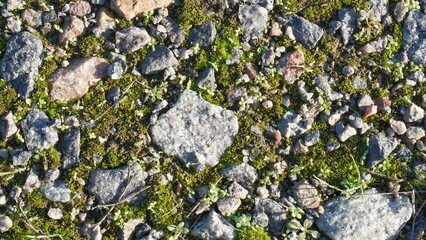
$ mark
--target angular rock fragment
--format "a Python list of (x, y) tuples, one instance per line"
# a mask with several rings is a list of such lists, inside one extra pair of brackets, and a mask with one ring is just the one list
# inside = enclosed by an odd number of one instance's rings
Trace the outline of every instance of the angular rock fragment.
[(316, 188), (311, 185), (306, 181), (300, 181), (296, 183), (295, 183), (292, 189), (293, 193), (293, 195), (297, 203), (303, 208), (317, 208), (320, 204), (320, 196), (317, 191)]
[(41, 194), (50, 201), (62, 203), (67, 203), (71, 198), (71, 191), (68, 185), (65, 181), (59, 180), (58, 180), (54, 182), (47, 182), (42, 184), (40, 188)]
[(279, 18), (280, 23), (287, 27), (290, 27), (296, 41), (302, 44), (305, 48), (310, 49), (314, 48), (318, 42), (323, 36), (324, 32), (319, 26), (297, 15), (293, 14), (289, 15), (282, 17), (284, 18)]
[(286, 53), (285, 55), (278, 60), (275, 66), (278, 72), (284, 79), (288, 84), (293, 84), (301, 75), (304, 72), (305, 62), (303, 54), (304, 53), (300, 50), (294, 50), (296, 51)]
[(389, 156), (390, 153), (397, 147), (398, 143), (396, 139), (392, 137), (388, 137), (383, 134), (377, 134), (379, 135), (372, 136), (369, 140), (368, 151), (367, 166), (370, 168), (374, 166)]
[(127, 20), (130, 20), (136, 17), (142, 16), (143, 14), (154, 10), (158, 8), (166, 7), (171, 4), (174, 0), (137, 0), (139, 1), (131, 0), (111, 0), (110, 5), (111, 9), (115, 11), (119, 15)]
[(194, 225), (190, 233), (194, 237), (198, 239), (212, 239), (210, 240), (217, 239), (215, 240), (224, 239), (231, 240), (236, 239), (237, 233), (233, 226), (224, 218), (218, 214), (213, 210), (208, 213)]
[(266, 224), (268, 231), (274, 235), (278, 236), (284, 233), (285, 227), (283, 227), (287, 221), (286, 210), (280, 204), (273, 200), (269, 199), (265, 199), (261, 201), (256, 205), (253, 215), (253, 218), (257, 218), (259, 219), (258, 215), (266, 215), (266, 219), (267, 224)]
[(40, 182), (38, 174), (36, 169), (32, 168), (30, 172), (27, 177), (26, 181), (23, 187), (23, 191), (26, 193), (30, 193), (34, 191), (36, 189), (40, 187)]
[(414, 104), (412, 104), (406, 108), (403, 117), (405, 122), (412, 123), (418, 123), (422, 121), (425, 116), (425, 111), (420, 107)]
[(373, 13), (378, 22), (381, 22), (384, 16), (388, 13), (389, 9), (389, 1), (387, 0), (369, 0), (369, 12)]
[(3, 233), (7, 231), (13, 226), (13, 222), (12, 221), (9, 217), (4, 215), (0, 215), (0, 233)]
[(180, 46), (185, 40), (185, 32), (179, 24), (170, 17), (165, 17), (161, 22), (161, 24), (165, 27), (167, 31), (167, 35), (171, 43), (177, 45), (175, 46)]
[(245, 39), (248, 40), (252, 39), (256, 39), (262, 36), (267, 24), (268, 12), (266, 9), (258, 5), (240, 5), (239, 8), (238, 17), (241, 24)]
[(354, 195), (350, 197), (337, 197), (330, 200), (324, 205), (325, 211), (316, 222), (319, 229), (329, 237), (334, 240), (346, 239), (350, 240), (367, 239), (396, 239), (400, 231), (407, 221), (411, 218), (412, 210), (411, 202), (408, 196), (404, 195), (395, 196), (383, 195), (379, 194), (375, 191), (368, 191), (364, 194)]
[(147, 31), (143, 28), (133, 27), (135, 26), (130, 26), (130, 27), (117, 31), (115, 35), (116, 41), (116, 45), (120, 52), (127, 53), (133, 52), (138, 50), (150, 42), (151, 38)]
[(228, 216), (235, 212), (241, 204), (241, 200), (236, 198), (228, 197), (224, 197), (226, 198), (219, 199), (217, 203), (217, 207), (221, 214), (225, 216)]
[(64, 22), (62, 27), (62, 31), (59, 35), (59, 40), (58, 38), (59, 43), (63, 43), (70, 40), (74, 40), (85, 33), (86, 29), (85, 25), (83, 21), (77, 17), (73, 16), (69, 16), (64, 19)]
[(212, 44), (213, 46), (216, 36), (217, 32), (214, 23), (211, 21), (207, 21), (207, 22), (199, 26), (193, 27), (190, 32), (188, 38), (188, 39), (191, 44), (195, 44), (198, 43), (200, 47), (204, 49), (208, 49)]
[(386, 47), (388, 42), (387, 36), (382, 36), (364, 45), (358, 49), (360, 52), (365, 53), (379, 53), (383, 51)]
[(352, 37), (353, 33), (357, 26), (357, 14), (354, 8), (348, 8), (350, 7), (346, 8), (343, 8), (338, 11), (338, 16), (340, 21), (342, 25), (340, 29), (342, 40), (345, 45), (349, 43), (349, 42)]
[(24, 23), (31, 27), (38, 27), (42, 25), (41, 13), (32, 9), (26, 9), (22, 12), (21, 17)]
[(79, 128), (73, 128), (69, 130), (60, 135), (59, 141), (58, 148), (61, 153), (61, 157), (62, 165), (63, 169), (69, 169), (73, 167), (79, 163), (80, 161), (79, 154), (80, 156), (80, 132)]
[(220, 170), (220, 174), (228, 180), (231, 181), (235, 181), (240, 184), (244, 187), (250, 189), (251, 189), (258, 176), (256, 169), (248, 164), (249, 163), (242, 163), (237, 165), (236, 165)]
[(18, 130), (18, 129), (13, 119), (13, 115), (12, 112), (9, 112), (9, 113), (5, 115), (0, 118), (0, 139), (1, 141), (5, 141), (14, 135)]
[(154, 143), (161, 147), (166, 154), (178, 156), (186, 165), (195, 167), (198, 171), (208, 167), (215, 166), (219, 161), (220, 156), (224, 153), (227, 147), (231, 145), (238, 131), (238, 123), (237, 118), (233, 112), (209, 103), (192, 91), (188, 90), (182, 92), (176, 104), (167, 112), (159, 117), (156, 123), (151, 130), (151, 135)]
[(167, 47), (162, 45), (158, 45), (155, 49), (155, 50), (150, 52), (142, 62), (141, 71), (142, 69), (142, 74), (148, 75), (158, 73), (164, 70), (169, 67), (173, 67), (178, 65), (178, 61), (177, 60), (173, 54)]
[[(133, 204), (140, 204), (143, 200), (146, 194), (144, 191), (139, 193), (137, 193), (145, 188), (145, 181), (146, 175), (142, 170), (141, 166), (137, 163), (128, 162), (127, 165), (118, 168), (107, 170), (92, 170), (89, 177), (88, 191), (95, 196), (99, 204), (111, 204), (126, 199), (126, 202)], [(121, 195), (123, 197), (120, 199), (119, 199)]]
[(12, 86), (17, 92), (21, 98), (27, 98), (33, 90), (36, 76), (38, 73), (38, 69), (42, 62), (43, 45), (42, 41), (35, 36), (28, 32), (20, 32), (9, 39), (6, 45), (6, 49), (3, 57), (0, 61), (0, 77), (11, 84)]
[(215, 69), (210, 67), (205, 69), (199, 74), (199, 76), (196, 82), (197, 86), (200, 87), (207, 88), (216, 89), (217, 87), (214, 70)]
[(81, 1), (77, 1), (70, 4), (69, 12), (71, 15), (75, 15), (81, 17), (82, 17), (91, 12), (91, 6), (89, 2), (83, 1), (79, 0)]
[(19, 147), (10, 151), (11, 159), (14, 166), (22, 166), (27, 164), (27, 163), (33, 155), (31, 151), (27, 151), (23, 148)]
[(409, 11), (409, 13), (404, 23), (403, 30), (403, 48), (407, 53), (408, 57), (412, 62), (426, 66), (426, 58), (424, 57), (426, 54), (426, 15), (420, 11), (416, 10)]
[(21, 123), (22, 128), (26, 146), (29, 151), (32, 151), (40, 149), (46, 149), (56, 144), (58, 140), (58, 134), (54, 127), (55, 123), (54, 121), (50, 121), (46, 114), (41, 110), (35, 109), (31, 111)]
[(78, 100), (88, 92), (89, 87), (103, 78), (108, 76), (108, 62), (101, 58), (91, 57), (89, 58), (76, 59), (65, 68), (61, 68), (53, 73), (48, 80), (50, 92), (50, 96), (55, 100), (64, 101)]

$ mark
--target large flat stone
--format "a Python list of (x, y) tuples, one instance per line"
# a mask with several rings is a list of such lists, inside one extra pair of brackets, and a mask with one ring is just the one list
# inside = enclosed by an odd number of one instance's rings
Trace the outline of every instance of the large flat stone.
[(369, 239), (380, 240), (387, 240), (396, 239), (405, 223), (411, 218), (412, 210), (412, 206), (408, 196), (389, 196), (378, 194), (374, 191), (366, 191), (364, 197), (361, 195), (354, 195), (350, 197), (337, 197), (328, 201), (324, 206), (325, 211), (316, 222), (318, 228), (322, 231), (329, 237), (334, 240), (338, 240), (342, 239), (349, 240)]
[(154, 143), (161, 147), (166, 154), (178, 156), (183, 162), (189, 166), (193, 166), (198, 170), (214, 166), (219, 162), (219, 158), (232, 143), (238, 131), (238, 123), (237, 118), (233, 112), (209, 103), (199, 96), (194, 92), (190, 90), (184, 90), (175, 105), (167, 112), (159, 117), (157, 122), (151, 129), (151, 135)]
[(424, 57), (426, 54), (426, 15), (419, 11), (415, 10), (410, 11), (404, 23), (403, 30), (403, 49), (409, 54), (407, 54), (409, 58), (412, 62), (426, 66), (426, 58)]

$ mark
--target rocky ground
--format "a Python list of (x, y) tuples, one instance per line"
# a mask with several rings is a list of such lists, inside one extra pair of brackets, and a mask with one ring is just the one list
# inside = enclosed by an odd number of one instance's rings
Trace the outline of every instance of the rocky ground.
[(426, 0), (174, 0), (77, 0), (2, 0), (0, 7), (0, 239), (246, 239), (425, 239), (426, 221), (426, 136)]

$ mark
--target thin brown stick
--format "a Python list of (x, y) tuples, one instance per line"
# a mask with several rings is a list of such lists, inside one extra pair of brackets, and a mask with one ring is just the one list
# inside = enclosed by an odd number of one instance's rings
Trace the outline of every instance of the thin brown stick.
[(385, 178), (393, 182), (399, 183), (404, 181), (403, 179), (399, 179), (388, 176), (384, 174), (379, 173), (369, 170), (365, 170), (369, 173), (380, 177)]

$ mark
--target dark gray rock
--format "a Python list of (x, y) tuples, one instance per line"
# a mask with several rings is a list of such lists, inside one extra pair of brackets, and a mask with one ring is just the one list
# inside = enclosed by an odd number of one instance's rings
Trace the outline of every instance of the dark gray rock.
[(144, 28), (140, 28), (132, 26), (129, 27), (118, 31), (117, 31), (115, 35), (116, 39), (116, 45), (120, 52), (128, 53), (133, 52), (138, 50), (150, 42), (151, 38), (148, 33)]
[(369, 11), (373, 13), (378, 21), (381, 22), (384, 16), (388, 13), (389, 7), (389, 1), (387, 0), (369, 0)]
[(305, 135), (304, 140), (304, 142), (307, 147), (312, 146), (318, 143), (319, 143), (320, 139), (320, 131), (318, 130), (314, 130)]
[(62, 164), (63, 169), (69, 169), (77, 165), (80, 161), (79, 154), (80, 156), (80, 129), (78, 128), (73, 128), (69, 130), (68, 130), (62, 134), (61, 135), (59, 141), (58, 147), (61, 154), (61, 158)]
[[(128, 162), (126, 165), (118, 168), (107, 170), (92, 170), (89, 177), (88, 191), (95, 196), (99, 204), (106, 204), (115, 203), (120, 200), (122, 200), (136, 193), (145, 187), (145, 182), (146, 174), (142, 171), (141, 166), (137, 163)], [(145, 192), (142, 192), (125, 201), (136, 205), (142, 202), (146, 194)], [(123, 193), (124, 189), (127, 192)], [(121, 199), (118, 198), (122, 195)]]
[(208, 21), (200, 26), (196, 26), (192, 28), (190, 32), (188, 37), (188, 41), (192, 44), (194, 44), (198, 43), (201, 48), (206, 49), (210, 48), (211, 45), (213, 45), (216, 37), (217, 31), (213, 22), (212, 21)]
[(106, 96), (106, 100), (112, 104), (117, 104), (120, 99), (121, 95), (121, 91), (120, 87), (114, 87), (107, 91)]
[(41, 110), (35, 109), (31, 111), (21, 123), (21, 125), (27, 149), (31, 151), (41, 149), (43, 148), (46, 149), (56, 144), (58, 140), (58, 134), (54, 127), (55, 123), (54, 121), (50, 121), (46, 114)]
[(213, 210), (203, 216), (193, 227), (190, 233), (192, 236), (198, 239), (221, 240), (231, 240), (236, 239), (237, 233), (233, 226), (224, 218), (218, 214)]
[(379, 134), (369, 138), (368, 152), (367, 165), (370, 168), (374, 166), (389, 156), (390, 153), (397, 147), (398, 143), (397, 139), (396, 139), (392, 137), (388, 137), (384, 134)]
[(148, 75), (158, 73), (169, 67), (173, 67), (178, 65), (178, 61), (177, 60), (171, 51), (166, 47), (162, 45), (158, 45), (155, 49), (155, 50), (150, 52), (142, 62), (142, 74)]
[(196, 82), (197, 86), (200, 87), (207, 88), (216, 89), (217, 87), (214, 70), (214, 69), (210, 67), (205, 69), (199, 74), (199, 75)]
[(354, 195), (350, 197), (337, 197), (330, 200), (324, 205), (325, 213), (317, 219), (316, 224), (320, 230), (333, 240), (348, 239), (348, 240), (369, 239), (396, 239), (405, 223), (411, 218), (412, 208), (409, 197), (405, 195), (395, 196), (381, 195), (374, 191), (368, 191), (363, 195)]
[(324, 33), (323, 29), (322, 29), (317, 25), (297, 15), (293, 14), (294, 15), (288, 15), (278, 19), (280, 23), (287, 27), (292, 27), (292, 32), (296, 40), (302, 44), (305, 48), (310, 49), (314, 48), (318, 42), (322, 37)]
[(283, 117), (277, 124), (277, 126), (282, 135), (287, 138), (292, 137), (298, 137), (310, 129), (313, 120), (305, 118), (301, 115), (296, 113), (294, 110), (289, 110), (291, 111), (286, 112)]
[(342, 25), (340, 29), (342, 40), (345, 45), (348, 44), (357, 25), (357, 14), (354, 8), (343, 8), (338, 11), (338, 15), (339, 19), (342, 24)]
[(238, 131), (238, 123), (237, 118), (233, 112), (209, 103), (199, 96), (194, 92), (190, 90), (186, 90), (181, 93), (177, 102), (169, 111), (164, 114), (160, 115), (156, 123), (151, 129), (151, 134), (153, 142), (162, 148), (166, 154), (178, 156), (187, 166), (191, 166), (199, 171), (207, 167), (215, 166), (219, 161), (220, 157), (232, 143)]
[(242, 163), (237, 165), (236, 165), (220, 170), (220, 174), (228, 180), (231, 181), (235, 181), (240, 184), (245, 188), (250, 189), (252, 189), (253, 184), (256, 180), (258, 176), (256, 169), (248, 164), (249, 163)]
[(327, 151), (330, 152), (338, 149), (339, 147), (340, 149), (340, 143), (338, 142), (327, 142), (326, 147)]
[(42, 19), (43, 23), (54, 23), (58, 21), (59, 20), (58, 16), (54, 10), (50, 10), (52, 11), (42, 13)]
[(239, 207), (241, 204), (241, 200), (236, 198), (230, 197), (224, 197), (226, 198), (219, 199), (217, 202), (217, 207), (220, 212), (223, 216), (228, 216), (235, 212)]
[[(286, 211), (280, 204), (273, 200), (269, 199), (265, 199), (261, 201), (256, 205), (253, 215), (253, 218), (261, 219), (263, 218), (258, 216), (266, 215), (268, 217), (268, 221), (267, 228), (270, 233), (274, 235), (278, 236), (284, 233), (285, 228), (285, 224), (287, 220)], [(266, 221), (261, 221), (264, 222)]]
[(40, 188), (41, 194), (50, 201), (62, 203), (67, 203), (71, 198), (71, 191), (68, 185), (65, 181), (59, 180), (58, 180), (54, 182), (49, 181), (42, 184)]
[(18, 148), (16, 148), (10, 151), (11, 160), (12, 160), (14, 166), (22, 166), (27, 164), (27, 163), (30, 159), (32, 155), (32, 153), (31, 151), (27, 151), (22, 147)]
[(262, 36), (266, 28), (268, 16), (268, 12), (265, 8), (258, 5), (240, 5), (239, 8), (238, 17), (241, 24), (244, 36), (244, 40), (248, 41), (251, 39), (256, 39)]
[(409, 13), (404, 23), (403, 30), (403, 48), (407, 53), (409, 58), (412, 62), (426, 66), (426, 58), (424, 57), (426, 54), (426, 15), (421, 12), (417, 10), (413, 10), (409, 12)]
[(177, 46), (180, 46), (185, 40), (185, 32), (180, 25), (176, 22), (170, 17), (167, 17), (162, 19), (161, 24), (166, 28), (168, 37), (171, 43)]
[(36, 76), (38, 73), (38, 69), (42, 62), (43, 45), (42, 41), (35, 36), (28, 32), (21, 32), (10, 38), (6, 45), (6, 49), (3, 57), (0, 62), (0, 77), (13, 86), (21, 98), (27, 98), (33, 90)]
[(410, 149), (403, 145), (401, 147), (400, 146), (396, 152), (394, 157), (399, 160), (406, 161), (411, 161), (413, 156), (413, 154)]

